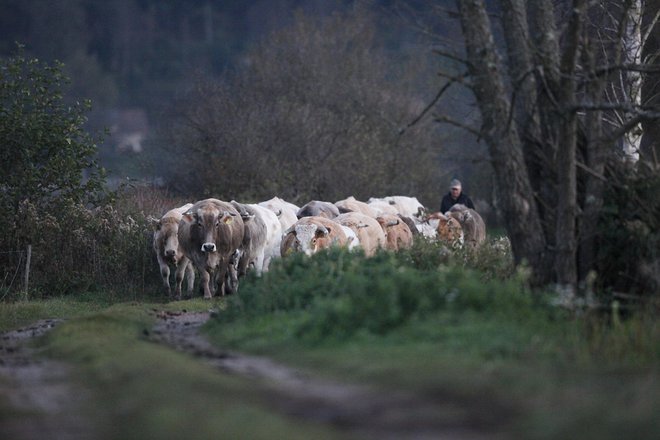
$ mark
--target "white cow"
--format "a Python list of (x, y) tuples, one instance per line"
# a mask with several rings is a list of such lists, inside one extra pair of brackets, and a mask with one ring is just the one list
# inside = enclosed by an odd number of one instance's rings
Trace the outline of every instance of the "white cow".
[(400, 196), (389, 196), (382, 198), (369, 198), (369, 204), (377, 202), (382, 202), (390, 205), (395, 208), (397, 213), (407, 217), (415, 217), (419, 218), (425, 210), (424, 206), (420, 203), (416, 197)]
[(272, 259), (280, 257), (280, 245), (282, 238), (283, 231), (280, 219), (273, 211), (258, 204), (248, 204), (247, 206), (253, 209), (256, 214), (261, 216), (262, 219), (266, 226), (266, 241), (264, 249), (264, 256), (262, 268), (256, 268), (258, 274), (264, 271), (268, 271), (269, 266)]
[(292, 225), (296, 223), (298, 219), (296, 214), (300, 208), (297, 206), (278, 197), (273, 197), (272, 199), (258, 203), (259, 206), (266, 208), (275, 213), (281, 225), (281, 230), (284, 231), (288, 230)]
[(347, 247), (350, 252), (357, 248), (361, 247), (360, 241), (358, 237), (354, 231), (350, 227), (340, 224), (339, 224), (344, 232), (347, 238)]

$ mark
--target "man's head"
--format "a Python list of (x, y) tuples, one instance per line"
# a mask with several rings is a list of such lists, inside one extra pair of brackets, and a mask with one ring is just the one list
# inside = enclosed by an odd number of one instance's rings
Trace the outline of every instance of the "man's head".
[(450, 183), (450, 193), (452, 197), (452, 198), (457, 199), (460, 195), (462, 190), (462, 186), (460, 181), (456, 179), (453, 179)]

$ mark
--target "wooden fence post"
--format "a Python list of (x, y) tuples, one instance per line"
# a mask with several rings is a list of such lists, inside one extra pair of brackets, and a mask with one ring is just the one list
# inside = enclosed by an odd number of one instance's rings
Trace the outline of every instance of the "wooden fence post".
[(24, 276), (24, 288), (26, 300), (28, 297), (29, 279), (30, 271), (31, 257), (32, 249), (32, 245), (28, 243), (27, 247), (26, 260)]

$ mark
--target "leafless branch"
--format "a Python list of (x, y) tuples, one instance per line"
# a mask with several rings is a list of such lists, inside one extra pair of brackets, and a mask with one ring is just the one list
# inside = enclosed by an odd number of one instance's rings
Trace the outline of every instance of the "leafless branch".
[(440, 56), (465, 64), (467, 63), (467, 60), (452, 52), (450, 52), (440, 49), (433, 49), (433, 53), (434, 53)]
[(455, 81), (450, 80), (442, 87), (430, 103), (425, 107), (421, 113), (403, 128), (399, 132), (399, 136), (403, 135), (407, 129), (413, 126), (421, 120), (431, 109), (437, 103), (444, 93)]
[(481, 131), (475, 128), (462, 123), (455, 120), (445, 115), (436, 115), (433, 121), (440, 123), (446, 123), (463, 129), (475, 135), (479, 141), (481, 137)]

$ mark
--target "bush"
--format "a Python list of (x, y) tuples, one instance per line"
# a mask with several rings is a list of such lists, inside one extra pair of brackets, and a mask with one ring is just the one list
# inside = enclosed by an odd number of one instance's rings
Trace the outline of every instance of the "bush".
[(415, 255), (415, 249), (407, 255), (382, 252), (371, 258), (341, 250), (330, 250), (310, 258), (297, 254), (273, 264), (270, 271), (260, 279), (253, 278), (243, 284), (239, 294), (229, 298), (227, 310), (218, 316), (220, 320), (230, 322), (240, 319), (255, 319), (282, 314), (294, 315), (298, 318), (291, 321), (291, 333), (302, 341), (317, 342), (330, 338), (342, 339), (360, 332), (382, 335), (402, 326), (413, 319), (422, 318), (441, 310), (461, 312), (468, 310), (524, 316), (531, 305), (532, 297), (517, 278), (507, 281), (484, 281), (479, 273), (457, 266), (416, 267), (409, 255)]

